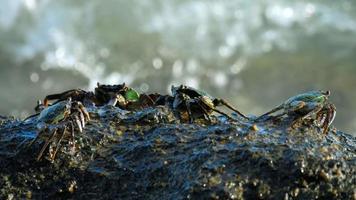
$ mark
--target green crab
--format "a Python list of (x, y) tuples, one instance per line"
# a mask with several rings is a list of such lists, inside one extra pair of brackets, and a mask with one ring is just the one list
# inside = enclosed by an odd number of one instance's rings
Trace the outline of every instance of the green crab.
[(256, 120), (260, 120), (269, 115), (278, 111), (282, 110), (282, 113), (271, 117), (276, 118), (286, 115), (289, 116), (294, 117), (293, 125), (300, 120), (304, 120), (308, 118), (313, 118), (320, 124), (323, 129), (323, 133), (326, 134), (329, 128), (335, 117), (336, 113), (336, 109), (334, 105), (330, 103), (328, 99), (330, 95), (330, 91), (324, 91), (318, 90), (320, 91), (311, 91), (291, 97), (283, 103), (270, 111), (256, 118)]
[(31, 145), (40, 138), (43, 137), (47, 138), (37, 157), (37, 160), (40, 160), (44, 152), (52, 141), (55, 145), (50, 145), (49, 152), (49, 156), (52, 161), (55, 157), (59, 149), (62, 140), (66, 137), (66, 133), (69, 131), (72, 142), (73, 150), (75, 146), (75, 141), (74, 136), (76, 126), (81, 133), (86, 123), (90, 118), (89, 114), (86, 110), (82, 103), (78, 101), (73, 101), (69, 98), (63, 101), (59, 101), (52, 105), (44, 108), (38, 113), (26, 119), (28, 120), (33, 119), (36, 124), (39, 131), (36, 137), (30, 144)]

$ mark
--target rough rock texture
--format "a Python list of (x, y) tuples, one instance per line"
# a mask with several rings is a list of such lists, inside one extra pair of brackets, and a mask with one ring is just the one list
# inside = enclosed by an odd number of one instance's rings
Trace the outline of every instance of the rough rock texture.
[(68, 140), (64, 142), (54, 162), (45, 157), (37, 162), (36, 158), (45, 140), (45, 136), (30, 146), (28, 145), (38, 132), (35, 122), (24, 122), (0, 116), (0, 199), (19, 199), (24, 198), (45, 199), (356, 199), (355, 185), (356, 181), (356, 139), (350, 135), (334, 130), (329, 131), (328, 135), (323, 135), (321, 130), (312, 123), (303, 123), (292, 129), (288, 117), (281, 120), (268, 120), (254, 124), (250, 122), (237, 123), (229, 122), (222, 118), (216, 118), (216, 123), (210, 124), (199, 122), (194, 124), (178, 123), (170, 111), (163, 107), (151, 108), (135, 113), (126, 112), (117, 108), (105, 107), (98, 109), (90, 109), (92, 119), (87, 125), (83, 133), (76, 133), (77, 146), (74, 152)]

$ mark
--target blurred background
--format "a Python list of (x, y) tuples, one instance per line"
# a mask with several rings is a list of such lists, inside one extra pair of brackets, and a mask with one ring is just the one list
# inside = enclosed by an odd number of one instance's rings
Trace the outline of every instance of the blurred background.
[(334, 124), (337, 128), (355, 135), (356, 131), (356, 1), (334, 0), (307, 1), (299, 0), (276, 0), (272, 1), (258, 0), (222, 0), (218, 1), (198, 0), (108, 0), (104, 1), (94, 0), (0, 0), (0, 114), (11, 115), (22, 118), (32, 113), (37, 100), (49, 94), (60, 92), (74, 88), (93, 89), (97, 82), (111, 84), (126, 82), (141, 92), (157, 92), (168, 93), (172, 84), (184, 84), (204, 90), (216, 97), (222, 97), (231, 102), (244, 113), (258, 115), (269, 110), (291, 96), (313, 89), (327, 89), (332, 91), (331, 101), (337, 106), (337, 116)]

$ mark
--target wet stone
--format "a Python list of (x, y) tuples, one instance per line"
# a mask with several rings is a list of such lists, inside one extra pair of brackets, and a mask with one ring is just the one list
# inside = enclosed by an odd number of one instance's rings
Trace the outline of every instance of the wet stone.
[(237, 123), (215, 117), (212, 123), (197, 120), (193, 123), (182, 122), (166, 107), (147, 108), (136, 112), (129, 112), (113, 107), (88, 108), (92, 120), (87, 123), (82, 133), (75, 132), (75, 150), (69, 136), (65, 137), (55, 159), (50, 161), (47, 150), (40, 161), (35, 160), (45, 141), (42, 137), (29, 146), (38, 133), (37, 125), (35, 120), (25, 122), (5, 117), (0, 117), (0, 199), (51, 199), (55, 198), (68, 199), (276, 199), (353, 199), (355, 195), (354, 186), (356, 179), (356, 138), (340, 131), (331, 131), (326, 135), (322, 135), (322, 130), (314, 125), (301, 124), (291, 129), (289, 120), (250, 122)]

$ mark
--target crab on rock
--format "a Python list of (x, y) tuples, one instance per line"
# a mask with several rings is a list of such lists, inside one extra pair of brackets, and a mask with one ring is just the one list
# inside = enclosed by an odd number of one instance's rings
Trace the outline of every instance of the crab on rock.
[(294, 117), (293, 125), (301, 120), (303, 121), (308, 118), (312, 118), (320, 124), (323, 129), (323, 133), (326, 134), (329, 128), (335, 117), (336, 113), (336, 109), (334, 105), (330, 103), (328, 99), (330, 95), (330, 91), (311, 91), (304, 93), (291, 97), (283, 103), (270, 111), (256, 118), (257, 121), (264, 118), (275, 112), (282, 110), (280, 114), (270, 117), (275, 118), (281, 117), (286, 115), (290, 117)]
[(71, 98), (76, 101), (84, 102), (82, 103), (87, 106), (92, 105), (99, 106), (108, 105), (120, 107), (121, 109), (132, 110), (136, 110), (155, 105), (155, 103), (153, 99), (157, 98), (157, 94), (152, 94), (148, 95), (144, 94), (140, 94), (132, 88), (128, 87), (125, 83), (116, 85), (105, 85), (97, 83), (97, 86), (93, 92), (80, 89), (74, 89), (70, 90), (60, 93), (48, 95), (44, 98), (43, 105), (40, 100), (35, 110), (38, 111), (48, 106), (50, 101), (55, 101), (55, 103), (61, 101)]
[(54, 104), (61, 101), (65, 100), (69, 98), (73, 99), (75, 101), (79, 101), (84, 103), (84, 105), (104, 105), (109, 104), (115, 106), (119, 99), (124, 99), (124, 93), (130, 89), (124, 83), (117, 85), (104, 85), (97, 83), (97, 87), (96, 87), (94, 92), (82, 90), (83, 89), (74, 89), (70, 90), (60, 93), (48, 95), (44, 98), (43, 104), (39, 103), (39, 104), (36, 108), (37, 111), (40, 110), (40, 107), (47, 107), (50, 101), (55, 101)]
[(31, 145), (40, 138), (45, 138), (45, 143), (41, 149), (37, 157), (37, 160), (40, 160), (43, 154), (49, 145), (49, 156), (52, 161), (55, 157), (59, 149), (62, 141), (68, 137), (68, 133), (72, 141), (73, 149), (75, 148), (75, 140), (74, 136), (76, 127), (81, 133), (85, 125), (88, 120), (90, 120), (90, 117), (88, 113), (82, 103), (78, 101), (74, 101), (70, 98), (66, 99), (68, 100), (59, 101), (52, 105), (42, 109), (40, 112), (26, 119), (34, 119), (37, 124), (39, 131), (36, 137), (30, 144)]
[(179, 87), (172, 86), (171, 91), (173, 96), (173, 100), (172, 107), (173, 105), (173, 110), (187, 112), (190, 123), (197, 117), (194, 116), (203, 116), (206, 120), (211, 121), (210, 115), (212, 112), (216, 112), (226, 117), (231, 120), (236, 121), (236, 119), (232, 118), (227, 114), (219, 110), (215, 107), (221, 106), (225, 106), (231, 110), (235, 112), (243, 118), (248, 120), (249, 118), (247, 117), (239, 111), (226, 101), (224, 99), (214, 98), (210, 96), (210, 95), (206, 93), (184, 85), (177, 86)]

